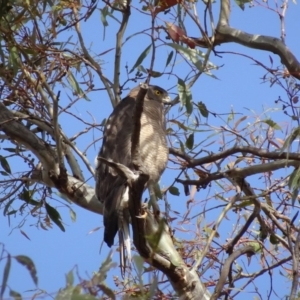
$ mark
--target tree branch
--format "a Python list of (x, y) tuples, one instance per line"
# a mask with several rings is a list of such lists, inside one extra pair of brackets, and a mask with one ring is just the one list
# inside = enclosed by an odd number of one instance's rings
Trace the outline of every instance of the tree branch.
[(179, 157), (183, 159), (187, 162), (187, 167), (191, 168), (216, 161), (237, 153), (248, 154), (252, 154), (256, 156), (261, 158), (278, 160), (279, 159), (284, 159), (297, 160), (300, 162), (300, 153), (282, 152), (276, 151), (270, 152), (266, 150), (250, 146), (236, 146), (221, 152), (215, 153), (211, 153), (210, 155), (197, 159), (193, 158), (187, 154), (182, 152), (180, 149), (173, 148), (169, 148), (169, 153)]
[(99, 214), (103, 214), (103, 206), (101, 202), (96, 198), (95, 193), (94, 187), (93, 187), (70, 175), (68, 175), (67, 182), (67, 186), (59, 187), (53, 182), (49, 176), (48, 172), (47, 172), (39, 165), (33, 172), (31, 179), (31, 181), (37, 182), (45, 185), (52, 188), (57, 188), (61, 194), (60, 196), (64, 199), (64, 197), (81, 207), (95, 213)]
[(39, 138), (28, 129), (24, 125), (17, 121), (18, 119), (6, 108), (4, 104), (0, 102), (0, 129), (13, 140), (20, 144), (24, 145), (27, 149), (33, 152), (47, 170), (53, 170), (57, 173), (59, 171), (58, 166), (57, 156), (55, 151), (41, 139)]
[(148, 175), (142, 173), (137, 180), (133, 182), (130, 188), (131, 197), (131, 201), (129, 201), (129, 207), (132, 223), (134, 244), (142, 257), (151, 265), (164, 273), (169, 279), (174, 289), (177, 293), (180, 299), (199, 299), (206, 300), (210, 299), (210, 295), (194, 269), (189, 269), (183, 261), (180, 255), (176, 250), (169, 232), (169, 229), (164, 219), (160, 219), (159, 224), (157, 221), (157, 217), (147, 210), (146, 206), (142, 206), (141, 199), (145, 185), (148, 180)]
[(123, 8), (122, 13), (122, 20), (116, 39), (116, 49), (115, 53), (114, 70), (114, 83), (115, 102), (113, 103), (114, 107), (121, 101), (120, 94), (121, 93), (120, 88), (120, 79), (119, 81), (120, 73), (120, 68), (122, 49), (122, 44), (123, 38), (129, 19), (131, 12), (130, 6), (131, 2), (132, 1), (128, 0), (126, 2), (126, 7)]
[(299, 259), (300, 255), (299, 251), (300, 243), (300, 232), (298, 232), (295, 244), (292, 250), (292, 260), (293, 264), (292, 269), (292, 286), (290, 294), (290, 299), (293, 300), (299, 298), (297, 297), (297, 293), (299, 282)]
[(13, 113), (8, 110), (4, 104), (0, 102), (0, 130), (4, 132), (15, 143), (22, 145), (31, 152), (39, 159), (41, 163), (40, 167), (33, 172), (32, 179), (33, 180), (51, 187), (55, 187), (66, 197), (76, 204), (84, 208), (97, 213), (102, 214), (103, 208), (101, 204), (96, 198), (94, 194), (94, 188), (70, 175), (67, 175), (67, 183), (63, 186), (54, 183), (49, 176), (49, 172), (53, 175), (58, 176), (60, 172), (56, 153), (49, 145), (39, 138), (21, 123), (19, 122), (17, 117), (15, 117)]
[(88, 52), (86, 47), (81, 33), (77, 9), (73, 6), (73, 11), (75, 18), (76, 22), (75, 27), (81, 48), (83, 52), (85, 58), (93, 67), (97, 73), (100, 79), (104, 85), (110, 99), (111, 103), (115, 106), (115, 98), (112, 92), (109, 80), (103, 75), (100, 65), (98, 64)]
[(243, 178), (257, 174), (265, 172), (275, 171), (276, 170), (287, 167), (300, 167), (300, 162), (296, 160), (289, 160), (283, 159), (285, 160), (280, 160), (272, 162), (259, 165), (255, 165), (250, 167), (240, 168), (236, 168), (228, 170), (224, 172), (217, 172), (210, 174), (205, 178), (197, 180), (188, 180), (176, 179), (177, 182), (184, 184), (195, 185), (199, 187), (205, 187), (212, 181), (224, 178), (227, 176), (232, 177), (239, 177)]
[(63, 147), (65, 151), (65, 156), (74, 176), (84, 182), (84, 177), (80, 167), (73, 153), (70, 148), (74, 150), (83, 161), (93, 176), (94, 176), (94, 171), (88, 162), (86, 158), (77, 148), (65, 135), (60, 129), (59, 134), (55, 134), (54, 129), (46, 121), (39, 118), (33, 115), (27, 114), (22, 113), (18, 111), (11, 111), (11, 113), (19, 119), (26, 120), (32, 124), (36, 125), (40, 130), (47, 132), (55, 141), (57, 138), (57, 136), (62, 135), (63, 139), (62, 141)]
[[(230, 10), (230, 0), (222, 0), (221, 5), (219, 19), (214, 38), (213, 42), (214, 46), (220, 45), (226, 43), (233, 42), (251, 48), (271, 52), (279, 56), (282, 62), (286, 67), (291, 75), (300, 80), (300, 64), (298, 60), (284, 43), (284, 42), (277, 38), (263, 35), (251, 34), (245, 32), (229, 26)], [(210, 47), (211, 42), (207, 42), (207, 38), (192, 38), (198, 46), (206, 48)]]
[(247, 253), (250, 254), (255, 254), (255, 249), (251, 246), (249, 245), (235, 251), (228, 257), (222, 269), (222, 271), (220, 277), (220, 278), (217, 284), (214, 292), (211, 298), (211, 300), (215, 300), (218, 299), (218, 298), (221, 293), (226, 281), (228, 275), (232, 264), (234, 261), (235, 260), (242, 255)]

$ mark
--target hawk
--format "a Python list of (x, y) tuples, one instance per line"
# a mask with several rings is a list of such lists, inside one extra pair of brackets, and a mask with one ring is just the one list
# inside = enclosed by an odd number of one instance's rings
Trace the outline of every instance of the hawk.
[[(168, 158), (168, 150), (165, 127), (164, 104), (170, 103), (170, 98), (167, 92), (159, 86), (149, 86), (144, 101), (143, 111), (141, 117), (141, 124), (139, 149), (142, 166), (149, 176), (148, 186), (153, 183), (157, 183), (167, 164)], [(127, 253), (130, 253), (130, 240), (129, 233), (128, 210), (127, 213), (127, 222), (125, 220), (129, 197), (129, 190), (126, 179), (119, 176), (115, 170), (103, 162), (98, 160), (96, 171), (96, 183), (95, 192), (98, 199), (103, 203), (104, 207), (103, 217), (104, 219), (104, 240), (109, 247), (113, 246), (115, 236), (119, 230), (120, 247), (124, 247), (122, 239), (124, 239)], [(103, 136), (103, 143), (98, 156), (110, 161), (122, 164), (133, 170), (131, 155), (131, 138), (134, 128), (134, 122), (133, 117), (135, 110), (135, 101), (140, 88), (136, 87), (116, 106), (106, 123)]]

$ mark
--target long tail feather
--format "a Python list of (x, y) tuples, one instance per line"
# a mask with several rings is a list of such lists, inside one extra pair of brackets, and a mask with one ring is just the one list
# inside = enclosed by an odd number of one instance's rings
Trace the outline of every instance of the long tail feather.
[(120, 210), (119, 213), (119, 238), (120, 254), (120, 258), (121, 272), (123, 279), (125, 275), (127, 260), (130, 266), (131, 263), (131, 249), (130, 234), (128, 218), (124, 215), (124, 210)]
[[(126, 269), (126, 263), (128, 259), (128, 261), (130, 266), (131, 262), (131, 244), (130, 240), (129, 219), (128, 207), (129, 193), (129, 188), (127, 187), (122, 197), (120, 207), (118, 211), (119, 229), (119, 239), (120, 253), (120, 257), (121, 273), (123, 278), (124, 278)], [(126, 254), (127, 252), (127, 256), (126, 258)]]

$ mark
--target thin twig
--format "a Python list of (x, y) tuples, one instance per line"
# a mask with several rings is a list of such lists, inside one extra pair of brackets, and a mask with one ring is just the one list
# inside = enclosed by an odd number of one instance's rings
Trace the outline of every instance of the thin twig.
[(131, 2), (132, 1), (128, 0), (126, 2), (126, 6), (122, 11), (122, 21), (118, 32), (116, 38), (116, 48), (115, 52), (114, 71), (114, 81), (113, 85), (114, 87), (115, 99), (114, 106), (115, 106), (121, 101), (120, 94), (121, 94), (120, 87), (120, 69), (122, 50), (122, 46), (123, 38), (129, 19), (131, 12), (130, 6)]
[(53, 123), (55, 136), (57, 152), (58, 161), (60, 165), (60, 166), (64, 165), (63, 159), (63, 155), (61, 139), (60, 132), (60, 126), (58, 122), (58, 105), (60, 94), (60, 90), (57, 95), (55, 100), (53, 102)]
[(109, 80), (104, 76), (101, 69), (99, 64), (93, 59), (86, 47), (81, 33), (79, 20), (78, 16), (78, 12), (75, 6), (73, 6), (73, 12), (76, 20), (75, 29), (76, 30), (80, 45), (83, 52), (85, 58), (92, 64), (105, 87), (111, 102), (114, 107), (116, 106), (116, 103), (114, 95), (112, 92)]
[(236, 195), (234, 196), (221, 213), (216, 222), (208, 239), (206, 245), (201, 254), (197, 260), (193, 267), (194, 270), (197, 270), (200, 265), (202, 262), (202, 261), (208, 252), (210, 245), (215, 236), (222, 221), (226, 216), (227, 212), (234, 206), (235, 202), (239, 200), (241, 196), (241, 191), (237, 191)]

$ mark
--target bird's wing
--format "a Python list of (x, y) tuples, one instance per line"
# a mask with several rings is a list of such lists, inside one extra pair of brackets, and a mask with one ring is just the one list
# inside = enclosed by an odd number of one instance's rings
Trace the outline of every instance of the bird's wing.
[[(124, 165), (130, 168), (131, 160), (131, 145), (132, 119), (132, 115), (135, 105), (135, 100), (131, 97), (127, 97), (119, 103), (114, 110), (107, 121), (104, 132), (103, 139), (103, 144), (98, 156)], [(120, 207), (121, 200), (126, 190), (126, 180), (116, 173), (113, 168), (109, 167), (104, 162), (98, 162), (96, 170), (96, 195), (99, 200), (104, 203), (104, 214), (103, 212), (105, 230), (104, 235), (104, 241), (110, 246), (112, 246), (114, 242), (114, 238), (119, 228), (118, 219), (118, 211)]]

